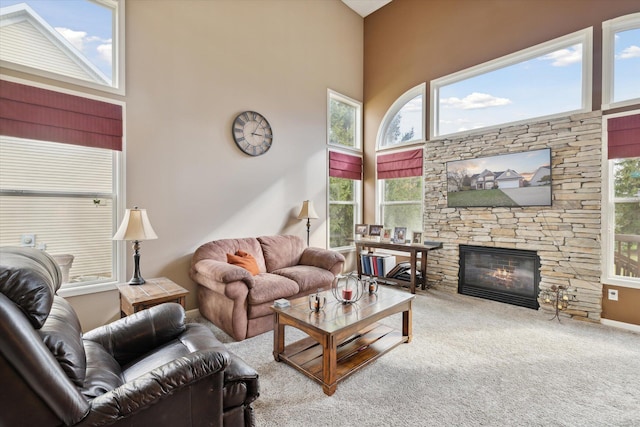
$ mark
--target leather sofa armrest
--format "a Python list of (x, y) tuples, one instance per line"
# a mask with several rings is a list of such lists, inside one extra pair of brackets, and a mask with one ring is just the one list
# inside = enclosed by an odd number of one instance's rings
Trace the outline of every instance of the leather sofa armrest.
[(200, 283), (203, 282), (212, 282), (224, 285), (239, 281), (244, 282), (248, 288), (252, 288), (254, 284), (254, 280), (252, 274), (247, 270), (238, 266), (224, 262), (210, 259), (204, 259), (197, 262), (193, 267), (191, 278), (205, 286), (209, 283)]
[(307, 265), (322, 268), (332, 272), (335, 275), (339, 274), (343, 267), (345, 260), (344, 256), (336, 251), (312, 247), (307, 247), (303, 252), (299, 261), (299, 265)]
[(91, 409), (88, 415), (77, 426), (91, 426), (108, 425), (120, 419), (132, 416), (146, 408), (175, 393), (180, 389), (187, 387), (208, 376), (217, 374), (218, 378), (211, 379), (216, 382), (213, 390), (219, 390), (219, 399), (212, 399), (211, 405), (222, 401), (223, 370), (229, 365), (230, 359), (228, 352), (217, 350), (206, 350), (189, 354), (157, 368), (119, 387), (97, 397), (90, 402)]
[(90, 331), (83, 335), (83, 339), (93, 341), (101, 345), (120, 365), (124, 365), (175, 338), (185, 331), (185, 312), (182, 306), (176, 303), (165, 303), (136, 313)]
[(256, 400), (259, 396), (259, 378), (258, 373), (241, 358), (232, 352), (229, 352), (231, 360), (229, 365), (225, 371), (224, 376), (224, 383), (225, 387), (233, 383), (244, 383), (247, 390), (245, 404), (248, 404)]

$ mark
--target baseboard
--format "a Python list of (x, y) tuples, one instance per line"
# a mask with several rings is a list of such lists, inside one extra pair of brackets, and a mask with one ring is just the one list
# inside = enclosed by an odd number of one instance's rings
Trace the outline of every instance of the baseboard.
[(633, 324), (606, 319), (601, 319), (601, 323), (604, 325), (610, 326), (618, 328), (624, 329), (635, 332), (640, 333), (640, 325)]
[(195, 308), (196, 309), (186, 310), (186, 312), (185, 312), (188, 317), (193, 317), (199, 315), (199, 309)]

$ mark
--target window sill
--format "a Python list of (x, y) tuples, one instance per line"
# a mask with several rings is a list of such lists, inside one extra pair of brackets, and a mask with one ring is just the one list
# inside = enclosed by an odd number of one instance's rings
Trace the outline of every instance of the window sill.
[(68, 286), (70, 285), (64, 286), (64, 285), (58, 290), (57, 295), (65, 298), (109, 291), (116, 290), (116, 282), (99, 283), (82, 285)]
[(640, 289), (640, 280), (636, 279), (629, 279), (619, 278), (607, 277), (602, 280), (602, 284), (609, 286), (621, 287), (635, 289)]

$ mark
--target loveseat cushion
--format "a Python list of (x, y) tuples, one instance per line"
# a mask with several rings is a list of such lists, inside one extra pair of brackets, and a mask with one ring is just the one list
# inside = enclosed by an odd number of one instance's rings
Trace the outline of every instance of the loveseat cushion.
[(255, 276), (255, 275), (259, 274), (259, 268), (255, 259), (252, 255), (240, 250), (239, 250), (234, 254), (227, 254), (227, 262), (234, 265), (241, 267), (245, 269)]
[(262, 250), (266, 266), (267, 272), (272, 272), (280, 269), (298, 264), (305, 247), (303, 240), (299, 236), (285, 235), (276, 235), (274, 236), (266, 236), (258, 237)]
[(191, 268), (192, 274), (195, 273), (195, 265), (202, 260), (215, 260), (227, 263), (226, 253), (235, 254), (239, 249), (252, 255), (256, 260), (260, 272), (267, 272), (260, 243), (256, 238), (239, 238), (237, 239), (223, 239), (209, 242), (202, 245), (196, 250), (191, 260)]
[(254, 285), (248, 295), (248, 304), (253, 305), (260, 304), (273, 301), (280, 298), (287, 298), (299, 293), (299, 287), (296, 282), (286, 277), (279, 275), (267, 273), (262, 273), (254, 277)]
[(27, 317), (34, 328), (39, 329), (44, 323), (53, 303), (53, 297), (61, 283), (61, 273), (56, 263), (50, 255), (45, 252), (31, 248), (9, 247), (1, 247), (0, 252), (0, 291), (15, 303)]
[(68, 377), (76, 386), (81, 387), (84, 385), (86, 369), (86, 357), (82, 339), (82, 332), (80, 324), (76, 314), (71, 306), (66, 300), (59, 296), (55, 296), (53, 305), (48, 317), (41, 329), (38, 331), (44, 342), (56, 359)]
[(318, 267), (303, 265), (296, 265), (298, 266), (287, 267), (276, 270), (272, 273), (286, 277), (294, 281), (298, 284), (301, 293), (311, 290), (316, 290), (321, 288), (328, 291), (334, 279), (334, 275), (329, 271)]

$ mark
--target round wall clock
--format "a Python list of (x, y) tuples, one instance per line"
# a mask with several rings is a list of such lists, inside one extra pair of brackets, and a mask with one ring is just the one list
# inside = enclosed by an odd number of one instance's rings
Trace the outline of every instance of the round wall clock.
[(239, 114), (235, 119), (233, 123), (232, 130), (233, 137), (236, 144), (244, 153), (253, 156), (257, 156), (263, 154), (270, 149), (273, 139), (273, 135), (271, 127), (267, 120), (259, 113), (252, 111), (246, 111)]

